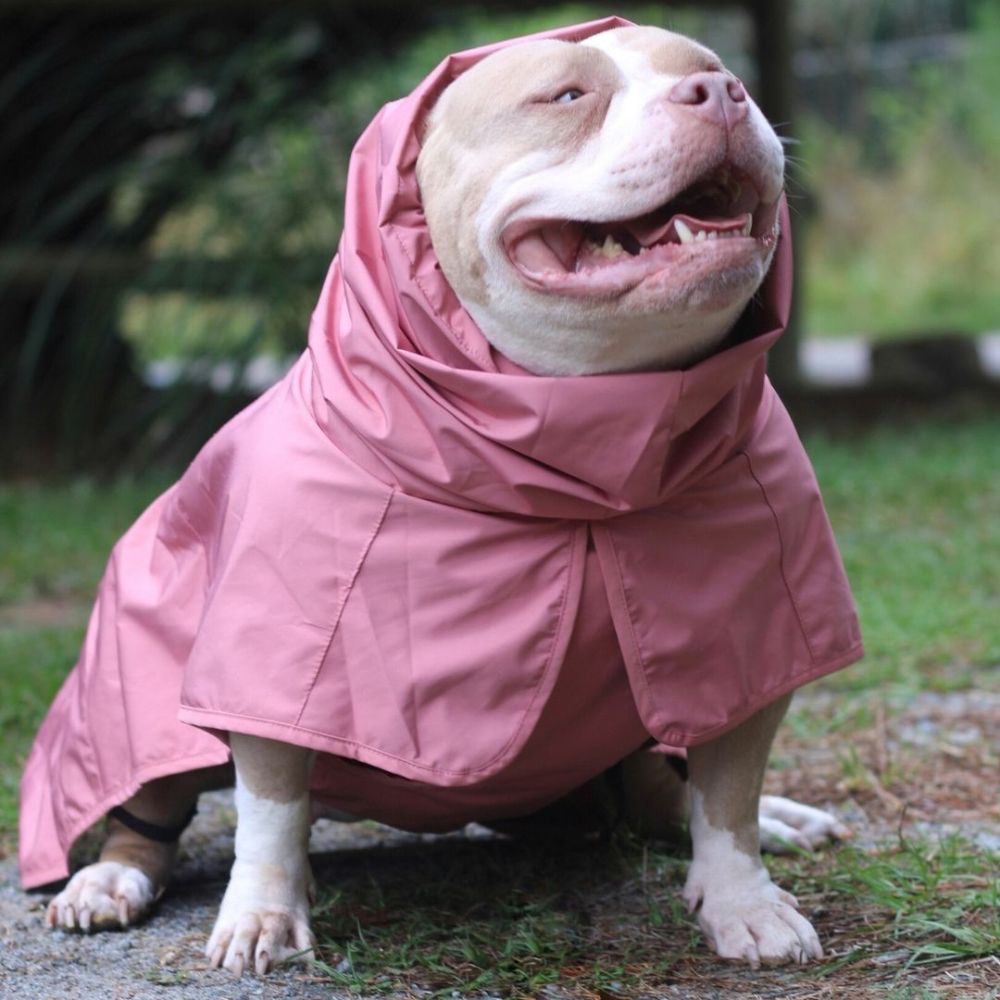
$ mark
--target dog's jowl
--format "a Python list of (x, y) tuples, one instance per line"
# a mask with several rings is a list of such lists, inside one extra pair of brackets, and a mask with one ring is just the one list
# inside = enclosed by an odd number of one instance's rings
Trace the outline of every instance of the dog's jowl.
[[(105, 815), (109, 834), (99, 860), (75, 874), (46, 910), (50, 927), (87, 930), (131, 924), (148, 912), (167, 885), (178, 839), (202, 790), (235, 782), (238, 817), (235, 864), (207, 950), (212, 965), (260, 971), (311, 948), (308, 834), (312, 816), (367, 817), (412, 830), (452, 830), (474, 819), (514, 833), (540, 812), (586, 827), (623, 820), (647, 836), (688, 821), (694, 852), (684, 896), (718, 955), (751, 963), (803, 961), (822, 955), (813, 927), (762, 866), (760, 848), (813, 847), (848, 833), (829, 813), (759, 794), (772, 738), (793, 689), (856, 660), (862, 653), (853, 604), (809, 463), (765, 372), (765, 353), (785, 327), (791, 284), (781, 144), (744, 87), (709, 50), (679, 35), (607, 20), (450, 57), (408, 97), (384, 108), (359, 140), (351, 160), (342, 239), (309, 329), (308, 348), (284, 379), (212, 438), (179, 481), (147, 510), (113, 550), (80, 659), (41, 726), (23, 781), (21, 863), (26, 887), (66, 878), (69, 846)], [(614, 769), (617, 812), (580, 813), (580, 791)]]

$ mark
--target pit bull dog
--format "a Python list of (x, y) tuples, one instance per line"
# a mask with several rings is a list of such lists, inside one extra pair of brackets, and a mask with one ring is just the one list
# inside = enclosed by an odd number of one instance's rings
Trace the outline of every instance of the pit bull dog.
[[(850, 834), (832, 814), (760, 793), (771, 742), (794, 688), (861, 656), (853, 608), (806, 459), (763, 373), (763, 353), (783, 327), (790, 260), (782, 222), (783, 147), (744, 87), (710, 50), (680, 35), (610, 20), (455, 57), (374, 123), (355, 151), (344, 239), (315, 318), (309, 351), (284, 382), (222, 432), (176, 488), (155, 504), (115, 551), (83, 657), (41, 733), (25, 779), (22, 871), (27, 885), (65, 872), (64, 847), (89, 823), (109, 812), (101, 860), (77, 872), (46, 909), (49, 927), (86, 930), (132, 924), (148, 912), (167, 884), (178, 837), (204, 789), (234, 782), (238, 821), (233, 869), (206, 952), (213, 966), (262, 974), (290, 955), (311, 949), (308, 835), (314, 813), (377, 818), (419, 830), (522, 817), (560, 800), (621, 761), (623, 814), (650, 833), (687, 818), (694, 852), (683, 896), (718, 955), (751, 963), (806, 962), (823, 954), (814, 928), (761, 864), (760, 848), (813, 847)], [(79, 705), (110, 712), (96, 737)], [(686, 747), (687, 782), (665, 762)], [(111, 755), (100, 750), (118, 729), (130, 729)], [(161, 684), (155, 705), (131, 692)]]

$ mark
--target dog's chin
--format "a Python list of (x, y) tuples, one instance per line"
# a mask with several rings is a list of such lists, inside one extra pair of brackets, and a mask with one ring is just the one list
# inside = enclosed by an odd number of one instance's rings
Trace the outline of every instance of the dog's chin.
[(676, 275), (662, 271), (652, 274), (626, 292), (611, 296), (562, 295), (519, 281), (510, 267), (505, 268), (502, 281), (490, 282), (494, 293), (486, 305), (470, 303), (466, 306), (493, 347), (526, 370), (538, 375), (581, 375), (683, 369), (716, 351), (758, 288), (769, 261), (755, 258), (721, 269), (705, 269), (697, 280), (678, 281)]

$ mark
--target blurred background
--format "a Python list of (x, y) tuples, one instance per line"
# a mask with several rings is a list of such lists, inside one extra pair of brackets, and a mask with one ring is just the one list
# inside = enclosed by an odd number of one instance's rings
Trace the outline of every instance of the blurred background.
[[(607, 14), (598, 5), (349, 3), (302, 0), (282, 3), (2, 0), (0, 14), (0, 406), (6, 430), (0, 443), (0, 473), (52, 473), (186, 458), (216, 425), (267, 383), (303, 345), (310, 312), (338, 237), (345, 169), (353, 141), (381, 104), (408, 91), (444, 54), (476, 44)], [(692, 34), (714, 47), (757, 96), (783, 136), (792, 139), (789, 183), (799, 258), (797, 343), (789, 337), (772, 364), (775, 376), (790, 393), (802, 384), (850, 385), (872, 373), (867, 343), (932, 335), (974, 335), (1000, 329), (1000, 113), (1000, 6), (985, 0), (749, 0), (726, 4), (623, 4), (617, 14)], [(951, 387), (941, 365), (967, 379), (976, 364), (970, 345), (948, 342), (920, 376), (938, 389)]]

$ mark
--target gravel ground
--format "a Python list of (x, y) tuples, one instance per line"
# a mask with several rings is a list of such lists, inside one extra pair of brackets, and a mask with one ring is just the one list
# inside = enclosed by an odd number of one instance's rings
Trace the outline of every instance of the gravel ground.
[[(234, 814), (229, 792), (203, 795), (200, 812), (184, 839), (175, 882), (150, 921), (126, 933), (108, 932), (90, 935), (45, 930), (42, 921), (49, 892), (23, 893), (19, 886), (15, 858), (0, 862), (0, 996), (5, 1000), (64, 1000), (69, 996), (85, 1000), (247, 1000), (251, 998), (287, 998), (291, 1000), (334, 1000), (343, 995), (311, 980), (304, 965), (274, 972), (265, 979), (247, 976), (237, 981), (228, 973), (209, 969), (202, 952), (224, 890), (232, 855)], [(366, 824), (353, 827), (319, 821), (314, 828), (311, 849), (322, 853), (341, 847), (366, 848), (413, 838)]]

